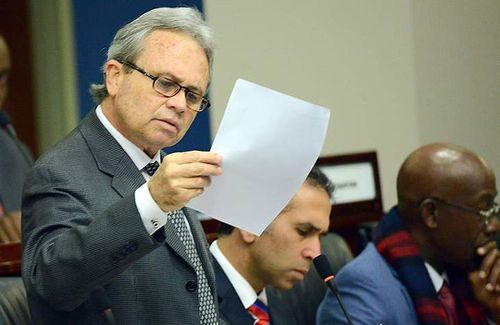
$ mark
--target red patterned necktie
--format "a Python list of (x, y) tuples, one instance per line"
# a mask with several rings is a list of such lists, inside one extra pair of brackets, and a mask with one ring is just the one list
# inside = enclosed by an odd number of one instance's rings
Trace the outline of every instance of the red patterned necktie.
[(439, 299), (443, 305), (446, 311), (448, 318), (448, 324), (453, 325), (459, 325), (460, 323), (458, 318), (458, 314), (455, 299), (446, 281), (443, 281), (443, 284), (441, 288), (438, 293)]
[(267, 306), (260, 300), (258, 298), (254, 303), (253, 305), (252, 305), (247, 309), (249, 313), (253, 316), (255, 320), (254, 325), (268, 325), (270, 324), (270, 320)]

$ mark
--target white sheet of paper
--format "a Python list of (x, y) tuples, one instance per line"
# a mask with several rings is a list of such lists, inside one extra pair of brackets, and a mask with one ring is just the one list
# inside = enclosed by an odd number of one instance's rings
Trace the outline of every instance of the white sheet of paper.
[(211, 150), (223, 156), (223, 175), (212, 178), (212, 184), (205, 189), (204, 193), (190, 201), (187, 205), (211, 217), (258, 235), (264, 231), (290, 200), (302, 184), (319, 156), (326, 135), (330, 113), (327, 109), (241, 79), (237, 79)]

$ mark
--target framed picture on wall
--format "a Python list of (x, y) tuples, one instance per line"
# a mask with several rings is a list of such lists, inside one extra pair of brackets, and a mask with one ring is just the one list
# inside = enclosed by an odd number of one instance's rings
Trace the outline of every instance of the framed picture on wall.
[(377, 155), (375, 151), (327, 156), (320, 157), (317, 161), (316, 165), (326, 174), (335, 186), (335, 190), (332, 199), (332, 210), (330, 218), (330, 230), (342, 234), (347, 241), (355, 254), (359, 252), (359, 234), (360, 230), (364, 225), (376, 222), (383, 216), (382, 199)]

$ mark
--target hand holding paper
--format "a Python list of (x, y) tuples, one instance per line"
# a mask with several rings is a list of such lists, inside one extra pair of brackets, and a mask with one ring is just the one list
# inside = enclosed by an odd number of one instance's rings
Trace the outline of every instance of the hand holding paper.
[(211, 149), (223, 156), (223, 175), (212, 178), (212, 183), (201, 196), (195, 198), (187, 205), (213, 218), (254, 233), (260, 235), (290, 200), (303, 182), (319, 155), (325, 139), (330, 113), (328, 109), (306, 102), (244, 80), (238, 79), (230, 98), (222, 121)]

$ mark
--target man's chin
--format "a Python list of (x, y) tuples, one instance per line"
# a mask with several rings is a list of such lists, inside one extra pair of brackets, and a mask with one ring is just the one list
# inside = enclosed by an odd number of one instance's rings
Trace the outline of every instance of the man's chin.
[(296, 282), (289, 280), (284, 280), (272, 286), (280, 290), (288, 290), (292, 288)]
[(171, 147), (179, 143), (182, 138), (183, 137), (179, 137), (169, 136), (163, 135), (163, 137), (157, 141), (159, 147), (162, 148), (166, 148)]

